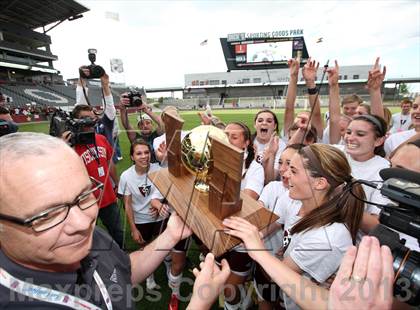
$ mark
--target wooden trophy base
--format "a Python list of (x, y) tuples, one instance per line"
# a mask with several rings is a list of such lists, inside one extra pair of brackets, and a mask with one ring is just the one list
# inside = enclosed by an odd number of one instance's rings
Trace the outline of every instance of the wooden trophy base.
[[(220, 256), (235, 246), (241, 243), (240, 239), (231, 236), (223, 232), (224, 228), (222, 221), (213, 214), (210, 210), (208, 193), (202, 193), (194, 188), (194, 176), (188, 173), (175, 178), (166, 167), (157, 171), (149, 174), (149, 178), (166, 198), (170, 205), (175, 209), (177, 213), (199, 238), (216, 257)], [(241, 192), (240, 196), (242, 200), (242, 209), (234, 215), (245, 219), (257, 227), (260, 231), (278, 219), (276, 215), (265, 208), (260, 206), (257, 202), (247, 195)]]

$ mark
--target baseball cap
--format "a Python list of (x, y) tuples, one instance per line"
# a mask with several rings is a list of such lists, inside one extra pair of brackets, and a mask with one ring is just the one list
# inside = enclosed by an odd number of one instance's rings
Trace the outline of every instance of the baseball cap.
[(142, 113), (142, 114), (137, 116), (137, 123), (141, 122), (143, 120), (148, 120), (152, 121), (152, 119), (148, 114)]

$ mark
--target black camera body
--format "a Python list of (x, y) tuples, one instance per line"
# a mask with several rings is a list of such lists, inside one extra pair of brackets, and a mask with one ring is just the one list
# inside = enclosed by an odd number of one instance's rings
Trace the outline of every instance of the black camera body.
[(142, 100), (142, 93), (138, 91), (130, 91), (123, 97), (128, 98), (129, 98), (130, 102), (129, 106), (132, 107), (141, 107), (143, 103)]
[[(83, 66), (79, 69), (79, 73), (81, 78), (90, 79), (96, 79), (100, 78), (105, 74), (105, 70), (100, 66), (95, 64), (97, 50), (95, 49), (89, 49), (88, 52), (88, 57), (91, 63), (91, 65)], [(89, 70), (89, 75), (85, 75), (85, 74), (82, 69), (86, 69)]]
[(379, 218), (380, 224), (371, 231), (369, 235), (374, 236), (378, 239), (381, 245), (385, 245), (389, 247), (393, 255), (393, 266), (396, 276), (394, 287), (394, 295), (398, 296), (400, 300), (411, 305), (420, 305), (420, 252), (414, 251), (405, 246), (405, 242), (395, 230), (399, 231), (415, 238), (420, 244), (420, 173), (400, 168), (388, 168), (380, 171), (380, 175), (384, 181), (380, 190), (381, 194), (398, 203), (398, 206), (390, 205), (383, 207)]
[[(88, 117), (79, 119), (72, 118), (67, 112), (61, 110), (57, 110), (52, 117), (50, 124), (50, 135), (57, 137), (61, 137), (64, 132), (70, 131), (70, 138), (69, 142), (71, 146), (80, 145), (95, 144), (95, 132), (94, 128), (96, 124), (96, 121)], [(86, 130), (87, 127), (90, 130)]]
[(0, 119), (0, 137), (8, 134), (17, 132), (18, 130), (18, 126), (13, 122), (8, 121)]

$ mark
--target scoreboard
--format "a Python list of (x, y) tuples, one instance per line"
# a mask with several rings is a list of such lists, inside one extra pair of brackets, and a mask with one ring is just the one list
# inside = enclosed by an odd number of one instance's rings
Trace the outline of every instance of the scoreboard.
[(301, 63), (304, 64), (309, 57), (306, 47), (303, 35), (303, 30), (289, 30), (268, 32), (250, 33), (242, 33), (230, 34), (225, 38), (220, 39), (228, 70), (241, 70), (264, 69), (286, 68), (288, 59), (297, 57), (301, 57)]

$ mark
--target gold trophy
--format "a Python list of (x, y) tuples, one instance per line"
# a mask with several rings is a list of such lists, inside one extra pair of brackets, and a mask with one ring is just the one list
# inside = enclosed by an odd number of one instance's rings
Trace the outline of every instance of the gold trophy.
[(212, 162), (211, 155), (211, 138), (215, 137), (227, 143), (228, 143), (228, 139), (225, 133), (219, 128), (209, 125), (201, 125), (191, 130), (184, 138), (181, 143), (181, 159), (184, 166), (189, 172), (196, 176), (195, 188), (199, 191), (207, 194), (209, 190), (208, 180), (209, 176), (209, 172), (211, 169)]
[(232, 215), (244, 218), (256, 226), (261, 230), (279, 218), (261, 205), (248, 195), (240, 191), (244, 156), (244, 151), (230, 144), (227, 137), (222, 130), (213, 126), (201, 126), (194, 128), (181, 142), (181, 132), (184, 121), (177, 115), (165, 114), (164, 120), (165, 124), (168, 167), (149, 174), (149, 177), (177, 213), (216, 257), (221, 255), (241, 242), (241, 240), (224, 233), (223, 219)]

